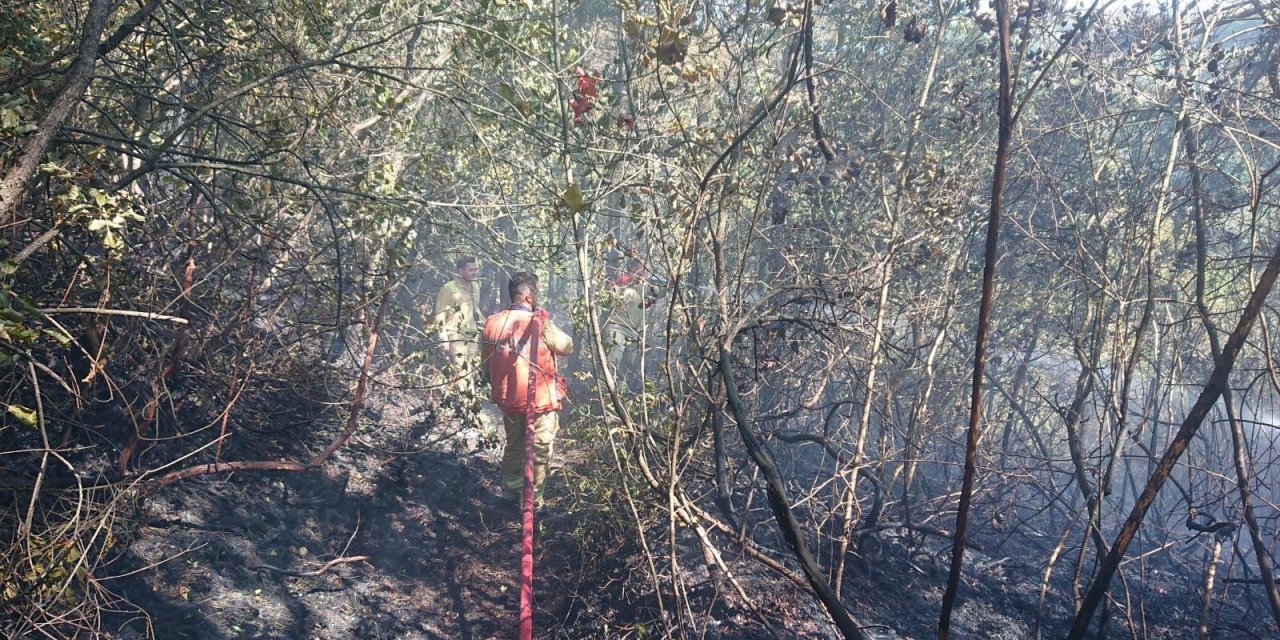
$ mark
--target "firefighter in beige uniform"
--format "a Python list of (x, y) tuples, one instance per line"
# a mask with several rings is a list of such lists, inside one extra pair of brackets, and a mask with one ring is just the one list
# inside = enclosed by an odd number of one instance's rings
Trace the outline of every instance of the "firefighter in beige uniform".
[(631, 379), (640, 377), (639, 366), (639, 353), (644, 335), (645, 309), (649, 302), (645, 296), (646, 276), (642, 263), (634, 260), (627, 265), (626, 271), (610, 281), (615, 297), (614, 305), (606, 322), (605, 333), (609, 359), (620, 378)]
[(478, 339), (480, 326), (485, 322), (480, 310), (479, 289), (475, 282), (479, 274), (478, 263), (474, 257), (466, 256), (456, 260), (457, 277), (444, 285), (438, 295), (435, 305), (433, 319), (438, 329), (437, 336), (441, 347), (447, 356), (449, 373), (456, 386), (469, 384), (479, 363), (480, 352)]

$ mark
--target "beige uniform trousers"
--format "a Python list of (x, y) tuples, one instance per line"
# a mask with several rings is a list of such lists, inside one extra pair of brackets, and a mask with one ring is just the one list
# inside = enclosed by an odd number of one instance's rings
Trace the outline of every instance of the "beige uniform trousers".
[[(511, 496), (519, 496), (523, 487), (524, 479), (525, 427), (526, 418), (524, 414), (504, 413), (503, 418), (506, 435), (506, 441), (501, 466), (504, 494)], [(553, 454), (554, 442), (559, 426), (558, 413), (554, 411), (537, 416), (534, 424), (535, 498), (540, 501), (550, 459)]]

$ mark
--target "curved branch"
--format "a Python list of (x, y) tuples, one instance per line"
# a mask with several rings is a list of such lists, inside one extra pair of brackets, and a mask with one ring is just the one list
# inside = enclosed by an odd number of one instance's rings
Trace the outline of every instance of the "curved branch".
[(850, 614), (822, 574), (805, 541), (800, 526), (794, 517), (782, 478), (773, 457), (751, 428), (750, 421), (737, 390), (736, 381), (733, 373), (729, 345), (733, 341), (731, 336), (720, 346), (719, 369), (725, 388), (727, 402), (735, 419), (742, 440), (753, 460), (765, 476), (768, 501), (785, 539), (799, 561), (810, 585), (846, 640), (872, 640), (870, 636)]
[(17, 162), (6, 171), (0, 184), (0, 218), (10, 218), (17, 209), (27, 184), (35, 174), (39, 163), (43, 158), (53, 139), (89, 85), (97, 58), (98, 43), (113, 3), (109, 0), (92, 0), (82, 26), (78, 53), (67, 74), (68, 81), (50, 105), (48, 110), (37, 126), (36, 132), (22, 143)]
[(807, 98), (811, 112), (811, 124), (814, 137), (818, 148), (827, 162), (835, 161), (835, 155), (826, 139), (820, 111), (817, 102), (816, 90), (813, 67), (813, 0), (806, 0), (804, 8), (803, 45), (803, 53), (806, 72), (805, 77)]

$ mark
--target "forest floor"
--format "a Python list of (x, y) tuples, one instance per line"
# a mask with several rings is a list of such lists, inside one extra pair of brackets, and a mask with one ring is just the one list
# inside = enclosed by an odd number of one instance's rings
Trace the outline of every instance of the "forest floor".
[[(514, 637), (518, 604), (518, 511), (498, 496), (498, 443), (477, 430), (443, 429), (420, 403), (404, 397), (384, 400), (369, 408), (377, 429), (365, 430), (319, 471), (307, 474), (253, 473), (189, 480), (162, 490), (143, 504), (139, 526), (111, 570), (123, 576), (103, 583), (129, 604), (105, 620), (111, 638), (144, 638), (149, 628), (156, 638), (401, 639), (503, 640)], [(633, 519), (584, 500), (572, 488), (585, 477), (576, 473), (574, 430), (570, 424), (558, 442), (564, 467), (553, 476), (538, 524), (535, 638), (642, 638), (656, 635), (643, 621), (661, 619), (653, 589)], [(683, 620), (690, 638), (838, 638), (813, 596), (723, 542), (724, 559), (751, 602), (707, 574), (695, 538), (677, 540), (689, 604), (685, 616), (668, 614), (667, 620)], [(866, 558), (849, 566), (844, 592), (851, 611), (880, 638), (933, 638), (945, 577), (946, 541), (935, 539), (911, 544), (888, 533)], [(1033, 638), (1043, 553), (1026, 563), (974, 553), (967, 564), (963, 596), (953, 621), (953, 637), (1010, 640)], [(1182, 637), (1194, 625), (1183, 612), (1195, 611), (1194, 593), (1171, 582), (1164, 603), (1147, 602), (1147, 638)], [(1044, 638), (1062, 637), (1069, 601), (1059, 590), (1045, 606)], [(670, 554), (664, 534), (648, 538), (652, 554)], [(1218, 637), (1249, 637), (1241, 629)], [(789, 553), (773, 554), (791, 566)]]

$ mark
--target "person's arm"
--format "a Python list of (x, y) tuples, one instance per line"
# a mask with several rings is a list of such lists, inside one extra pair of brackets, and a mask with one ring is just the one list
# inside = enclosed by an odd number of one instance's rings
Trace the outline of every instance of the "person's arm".
[(656, 282), (652, 278), (644, 280), (644, 290), (641, 304), (643, 308), (647, 309), (654, 305), (658, 300), (664, 296), (665, 283)]
[(457, 302), (454, 287), (447, 283), (440, 291), (437, 297), (433, 319), (438, 325), (437, 335), (442, 344), (452, 339), (455, 328), (452, 321), (457, 314)]
[(549, 317), (543, 322), (542, 341), (551, 352), (558, 356), (567, 356), (573, 351), (573, 343), (571, 338), (557, 327)]
[(479, 373), (481, 381), (485, 384), (492, 385), (489, 363), (491, 357), (495, 349), (493, 341), (482, 331), (479, 341), (481, 350), (481, 358), (479, 366)]
[(481, 306), (481, 301), (480, 288), (479, 284), (473, 283), (472, 304), (472, 309), (474, 316), (474, 322), (481, 330), (486, 322), (486, 315)]

